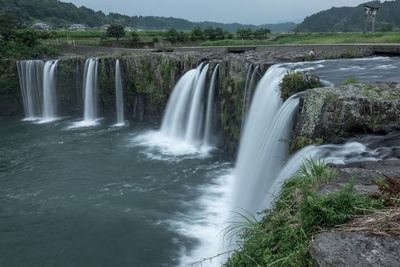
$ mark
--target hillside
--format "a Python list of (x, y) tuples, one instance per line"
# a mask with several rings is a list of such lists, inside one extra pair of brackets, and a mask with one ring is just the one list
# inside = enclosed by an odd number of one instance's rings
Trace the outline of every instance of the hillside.
[[(332, 8), (328, 10), (320, 12), (306, 18), (297, 28), (298, 31), (307, 32), (360, 32), (364, 30), (365, 24), (365, 14), (363, 4), (356, 7), (348, 7)], [(368, 2), (369, 5), (380, 7), (377, 15), (376, 30), (379, 31), (387, 31), (393, 28), (393, 29), (400, 28), (400, 0), (393, 1), (388, 1), (382, 3), (378, 1)]]
[(273, 24), (256, 26), (257, 25), (244, 25), (235, 23), (229, 24), (210, 22), (191, 22), (185, 19), (150, 16), (128, 16), (115, 13), (111, 13), (107, 15), (100, 11), (95, 11), (85, 7), (78, 7), (71, 3), (66, 3), (55, 0), (0, 0), (1, 11), (14, 13), (27, 25), (37, 22), (45, 22), (57, 27), (63, 27), (75, 23), (85, 24), (92, 27), (99, 26), (106, 24), (118, 23), (126, 27), (131, 27), (152, 30), (160, 30), (174, 28), (178, 30), (190, 30), (197, 26), (202, 28), (213, 27), (219, 27), (232, 32), (239, 28), (249, 28), (254, 29), (263, 27), (267, 27), (274, 31), (282, 32), (283, 31), (289, 31), (295, 28), (296, 24), (292, 23)]

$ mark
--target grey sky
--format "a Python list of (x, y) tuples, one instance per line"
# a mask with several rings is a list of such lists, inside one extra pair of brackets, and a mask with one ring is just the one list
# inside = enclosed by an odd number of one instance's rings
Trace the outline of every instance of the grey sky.
[(307, 16), (319, 11), (327, 9), (333, 6), (355, 6), (361, 3), (367, 2), (367, 0), (61, 0), (67, 2), (71, 2), (79, 6), (83, 5), (96, 10), (101, 10), (106, 13), (111, 12), (116, 12), (130, 16), (137, 15), (148, 16), (148, 15), (172, 17), (183, 18), (193, 21), (211, 21), (228, 23), (233, 22), (257, 24), (284, 22), (290, 21), (299, 22)]

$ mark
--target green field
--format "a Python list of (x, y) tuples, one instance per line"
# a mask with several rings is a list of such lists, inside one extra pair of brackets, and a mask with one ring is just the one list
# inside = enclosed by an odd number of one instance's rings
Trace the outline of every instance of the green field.
[[(252, 39), (239, 39), (234, 34), (233, 39), (228, 39), (213, 41), (208, 40), (198, 41), (190, 41), (190, 32), (183, 32), (186, 36), (187, 41), (184, 42), (170, 43), (165, 36), (165, 32), (161, 31), (137, 31), (141, 42), (152, 42), (155, 37), (160, 41), (156, 46), (209, 46), (234, 46), (257, 45), (274, 45), (297, 44), (323, 44), (364, 43), (400, 43), (400, 32), (374, 33), (369, 33), (365, 34), (361, 33), (302, 33), (280, 34), (270, 34), (266, 40)], [(103, 40), (116, 40), (113, 38), (106, 38), (106, 31), (100, 30), (77, 31), (61, 30), (56, 31), (52, 31), (50, 39), (43, 40), (44, 43), (49, 44), (66, 45), (64, 44), (75, 45), (82, 45), (99, 46)], [(123, 41), (130, 40), (131, 36), (128, 31), (125, 36), (119, 40)], [(119, 44), (116, 41), (114, 43)]]

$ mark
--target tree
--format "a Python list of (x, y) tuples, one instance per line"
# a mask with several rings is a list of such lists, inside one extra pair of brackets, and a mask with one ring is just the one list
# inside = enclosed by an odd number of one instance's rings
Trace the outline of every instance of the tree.
[(237, 32), (237, 37), (241, 39), (248, 39), (250, 38), (252, 34), (252, 30), (250, 29), (238, 29)]
[(114, 37), (118, 40), (125, 35), (125, 31), (123, 26), (122, 25), (114, 24), (112, 25), (110, 25), (107, 30), (107, 36), (110, 37)]
[(392, 32), (394, 27), (393, 28), (393, 24), (391, 23), (385, 22), (383, 22), (380, 24), (379, 31), (384, 32)]
[(218, 40), (224, 40), (225, 38), (225, 33), (222, 28), (216, 28), (214, 31), (215, 39)]
[(193, 28), (190, 34), (190, 37), (192, 41), (203, 40), (204, 40), (204, 34), (201, 28), (200, 27), (197, 27)]
[(15, 37), (15, 33), (16, 29), (20, 27), (20, 22), (15, 14), (7, 12), (1, 12), (0, 15), (0, 36), (6, 40), (9, 40)]
[(172, 28), (166, 32), (165, 35), (166, 39), (172, 43), (174, 43), (178, 41), (179, 37), (179, 33), (176, 29)]
[(253, 32), (255, 33), (253, 33), (255, 38), (260, 39), (266, 39), (268, 35), (271, 31), (268, 29), (260, 28), (262, 29), (258, 29)]
[(131, 39), (133, 43), (136, 43), (140, 41), (140, 37), (136, 31), (132, 31), (131, 34)]
[(216, 35), (214, 29), (212, 27), (208, 27), (208, 28), (204, 30), (204, 34), (206, 38), (206, 39), (211, 40), (211, 41), (216, 40)]

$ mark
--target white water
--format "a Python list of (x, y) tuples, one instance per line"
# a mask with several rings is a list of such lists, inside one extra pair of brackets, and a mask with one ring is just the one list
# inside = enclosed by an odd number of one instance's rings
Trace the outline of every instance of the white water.
[(280, 96), (279, 84), (283, 76), (288, 71), (279, 65), (275, 65), (270, 68), (258, 84), (252, 104), (250, 108), (248, 119), (245, 125), (243, 136), (240, 145), (239, 152), (234, 172), (235, 178), (233, 188), (232, 211), (244, 210), (250, 214), (255, 215), (260, 209), (262, 202), (263, 196), (268, 188), (270, 181), (279, 170), (285, 160), (287, 143), (283, 140), (289, 131), (284, 128), (289, 126), (288, 122), (291, 121), (291, 115), (297, 107), (298, 100), (288, 101), (281, 111), (278, 112), (282, 104)]
[(219, 67), (219, 65), (216, 65), (213, 72), (210, 85), (209, 88), (207, 104), (207, 108), (205, 126), (204, 138), (203, 143), (206, 147), (210, 147), (213, 146), (214, 142), (213, 132), (215, 111), (214, 98), (215, 100), (215, 93), (217, 86), (217, 79)]
[(42, 116), (41, 123), (51, 122), (57, 119), (57, 110), (56, 87), (56, 77), (55, 73), (57, 68), (58, 60), (52, 60), (46, 62), (44, 66), (43, 77), (43, 101)]
[(44, 65), (43, 61), (39, 60), (24, 60), (22, 61), (18, 61), (17, 64), (19, 79), (23, 101), (26, 121), (32, 121), (37, 120), (41, 117), (42, 113), (42, 105), (43, 71)]
[(115, 75), (115, 82), (116, 106), (117, 122), (114, 126), (123, 126), (125, 125), (124, 116), (124, 104), (123, 91), (122, 78), (121, 73), (120, 60), (116, 60)]
[(84, 109), (83, 120), (75, 123), (68, 128), (73, 128), (88, 127), (97, 125), (98, 120), (97, 115), (97, 105), (98, 71), (98, 59), (94, 58), (86, 59), (85, 65), (83, 82), (84, 104)]
[(203, 105), (204, 99), (204, 93), (207, 75), (209, 67), (208, 63), (202, 70), (197, 81), (191, 103), (190, 104), (190, 109), (189, 116), (185, 138), (185, 141), (196, 146), (200, 146), (202, 138), (201, 134), (202, 134), (203, 127), (204, 103)]
[(207, 95), (206, 92), (207, 76), (209, 68), (209, 64), (202, 63), (195, 69), (188, 71), (177, 83), (169, 99), (163, 120), (161, 128), (159, 132), (150, 132), (135, 138), (136, 143), (158, 149), (160, 153), (170, 156), (181, 156), (187, 154), (196, 154), (202, 157), (206, 156), (212, 148), (214, 140), (213, 131), (215, 112), (214, 102), (217, 80), (218, 66), (214, 69)]
[(350, 142), (340, 145), (323, 145), (319, 146), (313, 145), (305, 147), (292, 156), (283, 167), (276, 179), (268, 191), (264, 204), (264, 209), (270, 209), (274, 200), (279, 194), (282, 188), (284, 182), (295, 174), (306, 160), (321, 160), (327, 164), (331, 163), (341, 165), (355, 162), (376, 161), (380, 160), (382, 158), (379, 153), (379, 149), (372, 150), (367, 148), (367, 146), (358, 142)]

